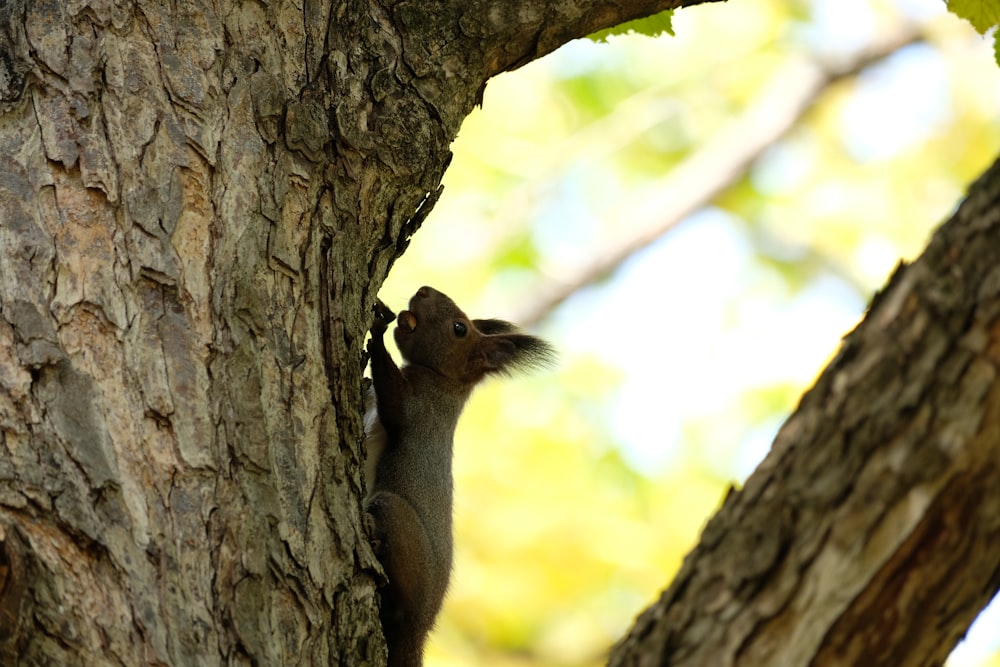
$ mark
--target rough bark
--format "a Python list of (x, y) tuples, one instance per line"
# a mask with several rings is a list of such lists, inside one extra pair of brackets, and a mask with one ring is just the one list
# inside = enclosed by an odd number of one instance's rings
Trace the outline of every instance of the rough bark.
[(900, 268), (873, 303), (863, 323), (845, 339), (841, 350), (778, 434), (770, 454), (741, 491), (731, 493), (670, 586), (613, 652), (610, 665), (754, 665), (854, 665), (903, 667), (941, 664), (1000, 586), (1000, 262), (1000, 165), (998, 161), (971, 189), (967, 200), (937, 233), (919, 261)]
[(664, 0), (529, 2), (319, 2), (115, 3), (108, 0), (0, 0), (0, 465), (0, 660), (6, 664), (376, 664), (384, 658), (376, 611), (377, 570), (359, 514), (362, 344), (375, 295), (386, 273), (436, 199), (453, 137), (490, 76), (549, 52), (571, 38), (678, 3)]

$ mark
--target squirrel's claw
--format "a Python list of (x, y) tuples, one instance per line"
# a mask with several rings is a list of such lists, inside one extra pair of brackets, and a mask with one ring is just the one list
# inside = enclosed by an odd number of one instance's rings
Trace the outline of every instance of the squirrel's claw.
[(371, 330), (376, 333), (383, 333), (386, 329), (389, 323), (395, 320), (395, 314), (378, 298), (373, 306), (374, 319)]

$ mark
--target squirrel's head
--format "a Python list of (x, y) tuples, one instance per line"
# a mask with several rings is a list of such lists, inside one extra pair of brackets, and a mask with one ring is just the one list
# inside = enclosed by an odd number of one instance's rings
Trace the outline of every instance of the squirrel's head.
[(549, 344), (539, 338), (519, 332), (516, 326), (503, 320), (487, 319), (470, 320), (447, 295), (424, 285), (410, 300), (408, 309), (399, 313), (394, 338), (403, 357), (408, 363), (427, 367), (448, 378), (466, 384), (474, 384), (488, 374), (505, 374), (516, 370), (546, 365), (552, 361), (555, 353)]

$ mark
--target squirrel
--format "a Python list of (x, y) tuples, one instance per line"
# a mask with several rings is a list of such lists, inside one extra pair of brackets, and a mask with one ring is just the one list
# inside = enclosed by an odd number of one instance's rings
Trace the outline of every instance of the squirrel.
[[(374, 306), (374, 320), (368, 345), (372, 382), (366, 398), (365, 432), (368, 451), (365, 468), (368, 492), (363, 506), (374, 522), (373, 547), (389, 581), (381, 590), (380, 617), (387, 643), (390, 667), (421, 667), (424, 644), (443, 602), (452, 569), (452, 453), (454, 432), (461, 412), (474, 387), (486, 377), (551, 364), (555, 350), (542, 339), (519, 332), (515, 324), (495, 319), (470, 320), (448, 296), (427, 286), (420, 288), (397, 318), (379, 299)], [(396, 319), (394, 338), (406, 364), (399, 369), (386, 349), (383, 336), (391, 320)]]

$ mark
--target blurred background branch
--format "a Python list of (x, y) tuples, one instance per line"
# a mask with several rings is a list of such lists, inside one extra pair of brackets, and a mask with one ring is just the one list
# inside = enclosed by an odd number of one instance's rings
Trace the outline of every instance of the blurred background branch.
[[(830, 88), (921, 38), (917, 27), (901, 23), (851, 53), (835, 57), (825, 57), (818, 54), (794, 55), (780, 65), (772, 78), (745, 110), (726, 124), (719, 132), (650, 187), (651, 193), (640, 202), (625, 206), (620, 215), (625, 219), (639, 221), (628, 238), (619, 239), (615, 245), (588, 259), (590, 263), (568, 276), (546, 276), (529, 303), (513, 318), (527, 327), (534, 327), (554, 309), (579, 290), (605, 279), (631, 256), (651, 244), (699, 209), (711, 203), (716, 197), (743, 177), (753, 162), (797, 125), (809, 110)], [(849, 274), (839, 269), (836, 261), (826, 258), (827, 265), (849, 280)], [(589, 133), (605, 133), (609, 127), (588, 128)], [(630, 126), (637, 133), (647, 128), (641, 123)], [(594, 145), (583, 139), (582, 145)]]

